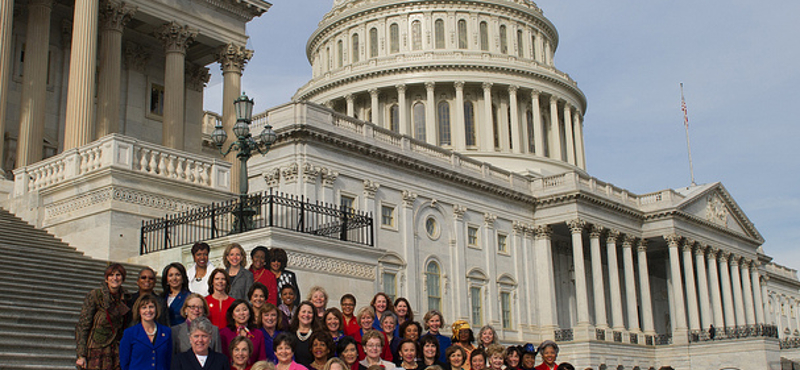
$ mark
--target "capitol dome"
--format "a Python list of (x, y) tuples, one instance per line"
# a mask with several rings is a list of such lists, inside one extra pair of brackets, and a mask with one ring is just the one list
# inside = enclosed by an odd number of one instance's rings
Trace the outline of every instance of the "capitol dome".
[(585, 171), (582, 119), (586, 109), (586, 98), (575, 82), (565, 73), (555, 68), (553, 56), (558, 43), (558, 35), (554, 26), (530, 0), (470, 0), (448, 1), (426, 0), (335, 0), (331, 11), (326, 14), (308, 41), (306, 51), (313, 70), (312, 79), (295, 93), (294, 101), (310, 101), (326, 105), (339, 112), (444, 148), (514, 171), (539, 177), (575, 170)]

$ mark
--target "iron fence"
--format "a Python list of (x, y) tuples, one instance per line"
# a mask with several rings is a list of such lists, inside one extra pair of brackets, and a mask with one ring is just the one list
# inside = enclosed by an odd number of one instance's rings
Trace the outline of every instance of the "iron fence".
[(560, 329), (554, 331), (555, 341), (558, 342), (574, 341), (574, 336), (573, 329)]
[(720, 329), (710, 329), (693, 330), (689, 332), (689, 342), (697, 342), (743, 338), (758, 337), (765, 337), (778, 338), (778, 333), (777, 326), (773, 325), (757, 324), (759, 325), (747, 325), (743, 326), (727, 327)]
[[(353, 209), (349, 207), (319, 202), (309, 202), (304, 197), (277, 193), (273, 195), (272, 191), (252, 194), (243, 199), (238, 198), (192, 210), (142, 222), (140, 241), (140, 255), (164, 250), (201, 241), (206, 241), (241, 232), (268, 227), (273, 227), (370, 246), (374, 246), (374, 221), (371, 214)], [(245, 218), (249, 222), (238, 222)]]

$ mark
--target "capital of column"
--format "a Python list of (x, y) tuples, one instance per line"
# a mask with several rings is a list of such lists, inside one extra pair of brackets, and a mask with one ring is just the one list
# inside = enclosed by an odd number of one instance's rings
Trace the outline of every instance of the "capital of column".
[(753, 261), (745, 257), (742, 257), (740, 261), (740, 264), (742, 268), (749, 269)]
[(703, 245), (698, 243), (697, 246), (698, 247), (694, 249), (694, 254), (697, 255), (705, 255), (706, 251), (707, 251), (707, 247)]
[(464, 88), (465, 82), (463, 81), (456, 81), (454, 84), (455, 90), (458, 91), (463, 91), (463, 86)]
[(424, 85), (426, 89), (426, 90), (431, 91), (435, 88), (435, 82), (429, 81), (427, 83), (426, 81)]
[(354, 101), (354, 97), (352, 94), (348, 94), (344, 96), (347, 103), (352, 103)]
[(622, 248), (632, 248), (633, 245), (636, 239), (634, 236), (628, 235), (627, 234), (623, 236)]
[(510, 85), (508, 88), (508, 90), (510, 94), (514, 94), (518, 92), (519, 87), (515, 85)]
[(553, 231), (551, 226), (547, 225), (537, 225), (535, 228), (534, 232), (535, 232), (537, 238), (547, 238), (547, 239), (551, 238)]
[(334, 171), (327, 168), (323, 168), (322, 170), (321, 168), (321, 175), (322, 183), (324, 187), (333, 187), (334, 184), (339, 174), (337, 171)]
[(647, 252), (648, 242), (647, 240), (642, 238), (638, 240), (637, 249), (638, 252)]
[(605, 228), (601, 226), (597, 225), (592, 225), (590, 232), (590, 237), (593, 238), (600, 238), (605, 230)]
[(203, 91), (209, 81), (211, 76), (209, 72), (209, 68), (191, 63), (186, 63), (186, 82), (187, 86), (193, 90), (201, 92)]
[(368, 198), (374, 198), (376, 193), (380, 186), (380, 184), (374, 181), (366, 179), (363, 180), (364, 191), (364, 195)]
[(668, 242), (669, 247), (673, 247), (678, 248), (683, 238), (679, 235), (675, 234), (669, 234), (671, 235), (666, 235), (662, 237)]
[(684, 252), (687, 251), (691, 252), (696, 242), (692, 239), (686, 238), (682, 246), (682, 249)]
[(370, 88), (368, 91), (371, 97), (376, 98), (378, 97), (379, 91), (377, 88)]
[(729, 254), (721, 250), (719, 250), (717, 256), (718, 254), (718, 261), (722, 262), (723, 263), (728, 262)]
[(305, 183), (315, 183), (317, 178), (321, 171), (321, 168), (313, 165), (311, 163), (305, 162), (302, 168), (302, 173), (303, 179)]
[(398, 94), (402, 94), (406, 92), (407, 88), (408, 87), (404, 84), (398, 84), (394, 86), (397, 89), (398, 93)]
[(740, 261), (741, 257), (734, 254), (731, 254), (728, 260), (729, 264), (731, 267), (738, 266)]
[(198, 35), (199, 31), (196, 29), (187, 25), (182, 26), (176, 22), (172, 21), (163, 25), (155, 30), (154, 34), (164, 45), (166, 52), (185, 53), (188, 47)]
[(247, 49), (243, 46), (231, 43), (222, 46), (217, 50), (216, 58), (219, 63), (223, 73), (230, 72), (241, 73), (247, 63), (253, 56), (253, 51)]
[(484, 82), (482, 85), (483, 90), (491, 90), (493, 86), (493, 83), (488, 82)]
[(459, 205), (457, 204), (453, 206), (453, 210), (454, 218), (457, 220), (462, 220), (464, 215), (467, 210), (466, 206)]
[(585, 221), (579, 219), (575, 219), (567, 222), (568, 225), (571, 231), (571, 233), (576, 234), (582, 233), (586, 223)]
[(610, 243), (616, 244), (617, 241), (621, 233), (618, 230), (614, 229), (610, 229), (608, 233), (606, 241), (607, 243), (612, 244)]
[(526, 225), (523, 222), (519, 221), (513, 221), (512, 225), (513, 231), (514, 229), (515, 234), (522, 234), (524, 233), (526, 229)]
[(542, 91), (534, 89), (532, 90), (531, 91), (531, 97), (534, 98), (538, 98), (542, 92)]
[(494, 228), (494, 226), (498, 216), (494, 214), (488, 213), (484, 213), (484, 219), (485, 225), (489, 228)]
[(403, 190), (402, 193), (403, 202), (404, 206), (408, 207), (412, 207), (414, 203), (418, 196), (417, 194), (407, 190)]
[(100, 6), (99, 12), (100, 20), (100, 29), (111, 30), (121, 32), (126, 24), (131, 20), (136, 12), (137, 7), (129, 5), (122, 1), (112, 0), (102, 0)]
[(551, 95), (550, 98), (550, 104), (553, 105), (557, 105), (559, 98), (556, 96), (555, 95)]

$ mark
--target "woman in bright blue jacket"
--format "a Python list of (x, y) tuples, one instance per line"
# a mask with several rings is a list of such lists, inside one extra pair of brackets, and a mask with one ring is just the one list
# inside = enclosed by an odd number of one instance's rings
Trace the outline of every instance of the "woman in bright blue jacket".
[(161, 307), (155, 296), (146, 293), (136, 301), (133, 308), (134, 320), (140, 323), (125, 330), (120, 345), (120, 365), (122, 370), (142, 370), (146, 369), (159, 370), (169, 370), (171, 366), (172, 347), (173, 342), (170, 328), (157, 323), (156, 319), (160, 313)]

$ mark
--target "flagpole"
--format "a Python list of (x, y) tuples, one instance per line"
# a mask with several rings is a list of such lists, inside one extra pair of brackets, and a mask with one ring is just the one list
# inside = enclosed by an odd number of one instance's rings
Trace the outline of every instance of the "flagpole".
[(688, 111), (684, 97), (683, 87), (683, 83), (680, 83), (681, 93), (681, 98), (682, 110), (684, 114), (684, 122), (686, 137), (689, 163), (690, 171), (691, 185), (696, 187), (696, 183), (694, 178), (693, 167), (690, 142), (689, 130)]

